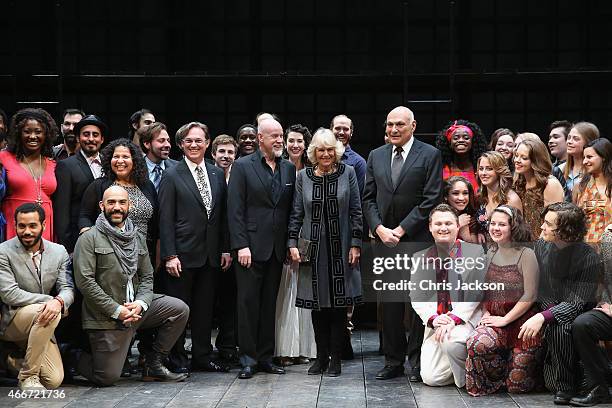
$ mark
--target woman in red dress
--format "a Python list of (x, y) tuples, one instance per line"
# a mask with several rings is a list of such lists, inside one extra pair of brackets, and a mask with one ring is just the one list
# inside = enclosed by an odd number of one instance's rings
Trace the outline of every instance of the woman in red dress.
[(2, 203), (2, 210), (7, 220), (6, 233), (7, 240), (16, 236), (14, 221), (14, 213), (16, 208), (23, 203), (30, 202), (38, 203), (44, 209), (46, 217), (43, 238), (50, 241), (54, 239), (53, 228), (53, 213), (51, 195), (56, 191), (55, 163), (52, 159), (52, 143), (58, 132), (56, 123), (45, 110), (34, 108), (27, 108), (19, 111), (13, 116), (9, 131), (7, 150), (0, 151), (0, 163), (6, 171), (7, 183), (7, 194)]

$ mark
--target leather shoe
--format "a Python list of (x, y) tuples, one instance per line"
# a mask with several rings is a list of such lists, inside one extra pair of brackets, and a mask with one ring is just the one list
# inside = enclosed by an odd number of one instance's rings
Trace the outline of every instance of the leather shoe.
[(394, 378), (400, 376), (404, 375), (404, 368), (402, 365), (398, 366), (393, 366), (387, 365), (376, 374), (376, 379), (381, 380), (386, 380)]
[[(188, 374), (191, 372), (190, 371), (189, 367), (183, 366), (179, 366), (172, 362), (172, 360), (166, 359), (165, 363), (164, 364), (168, 369), (170, 371), (177, 374)], [(146, 361), (145, 359), (145, 363), (146, 365)]]
[(250, 366), (246, 366), (242, 368), (238, 376), (238, 378), (243, 379), (248, 379), (252, 378), (256, 371), (254, 367)]
[(317, 358), (315, 361), (308, 370), (308, 375), (319, 375), (326, 371), (329, 365), (329, 359), (328, 357), (326, 358)]
[(423, 381), (421, 376), (419, 372), (414, 372), (410, 374), (409, 374), (408, 378), (410, 382), (418, 383)]
[(571, 398), (569, 402), (571, 405), (576, 406), (587, 407), (596, 405), (602, 403), (606, 403), (610, 401), (610, 396), (607, 384), (605, 385), (598, 385), (583, 394), (576, 396)]
[(149, 382), (153, 381), (166, 382), (180, 382), (185, 380), (188, 376), (187, 374), (178, 374), (170, 372), (162, 363), (164, 357), (159, 353), (152, 352), (147, 355), (145, 359), (145, 365), (142, 371), (142, 381)]
[(557, 391), (554, 396), (553, 401), (555, 405), (568, 405), (570, 404), (570, 400), (574, 397), (575, 393), (571, 391)]
[(224, 363), (218, 362), (212, 361), (214, 360), (210, 360), (202, 363), (192, 361), (191, 370), (194, 371), (219, 372), (230, 372), (230, 367)]
[(340, 358), (335, 357), (337, 358), (332, 357), (329, 367), (327, 371), (327, 375), (330, 377), (337, 377), (341, 375), (341, 362)]
[(285, 370), (282, 368), (270, 363), (260, 363), (259, 366), (259, 370), (270, 374), (285, 374)]

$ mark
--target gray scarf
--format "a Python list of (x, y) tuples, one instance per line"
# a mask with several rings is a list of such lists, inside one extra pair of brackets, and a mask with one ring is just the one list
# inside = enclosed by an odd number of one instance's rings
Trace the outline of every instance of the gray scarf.
[(105, 216), (104, 212), (100, 212), (95, 225), (100, 232), (107, 236), (123, 270), (130, 280), (136, 274), (138, 265), (138, 247), (137, 230), (130, 219), (126, 218), (124, 226), (124, 232), (111, 225)]

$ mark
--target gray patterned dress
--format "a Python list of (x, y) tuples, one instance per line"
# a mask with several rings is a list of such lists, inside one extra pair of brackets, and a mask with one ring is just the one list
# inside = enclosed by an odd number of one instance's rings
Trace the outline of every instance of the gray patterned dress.
[[(148, 224), (153, 216), (154, 212), (153, 206), (138, 186), (129, 186), (121, 185), (128, 193), (128, 197), (130, 201), (129, 217), (140, 233), (146, 238), (148, 233)], [(113, 185), (120, 185), (116, 183), (115, 183)]]
[(312, 167), (308, 167), (300, 171), (297, 176), (292, 213), (290, 217), (288, 247), (296, 247), (300, 232), (302, 237), (312, 241), (310, 263), (300, 263), (296, 306), (309, 309), (351, 306), (362, 301), (360, 269), (351, 267), (348, 262), (350, 247), (361, 247), (362, 231), (362, 215), (358, 184), (353, 168), (340, 163), (336, 172), (322, 177), (316, 176)]

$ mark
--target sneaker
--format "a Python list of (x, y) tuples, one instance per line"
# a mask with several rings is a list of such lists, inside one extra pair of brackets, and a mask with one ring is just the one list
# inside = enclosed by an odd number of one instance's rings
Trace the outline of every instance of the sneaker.
[(46, 388), (42, 385), (40, 381), (39, 376), (35, 375), (34, 375), (22, 380), (19, 381), (19, 386), (21, 390), (46, 390)]

